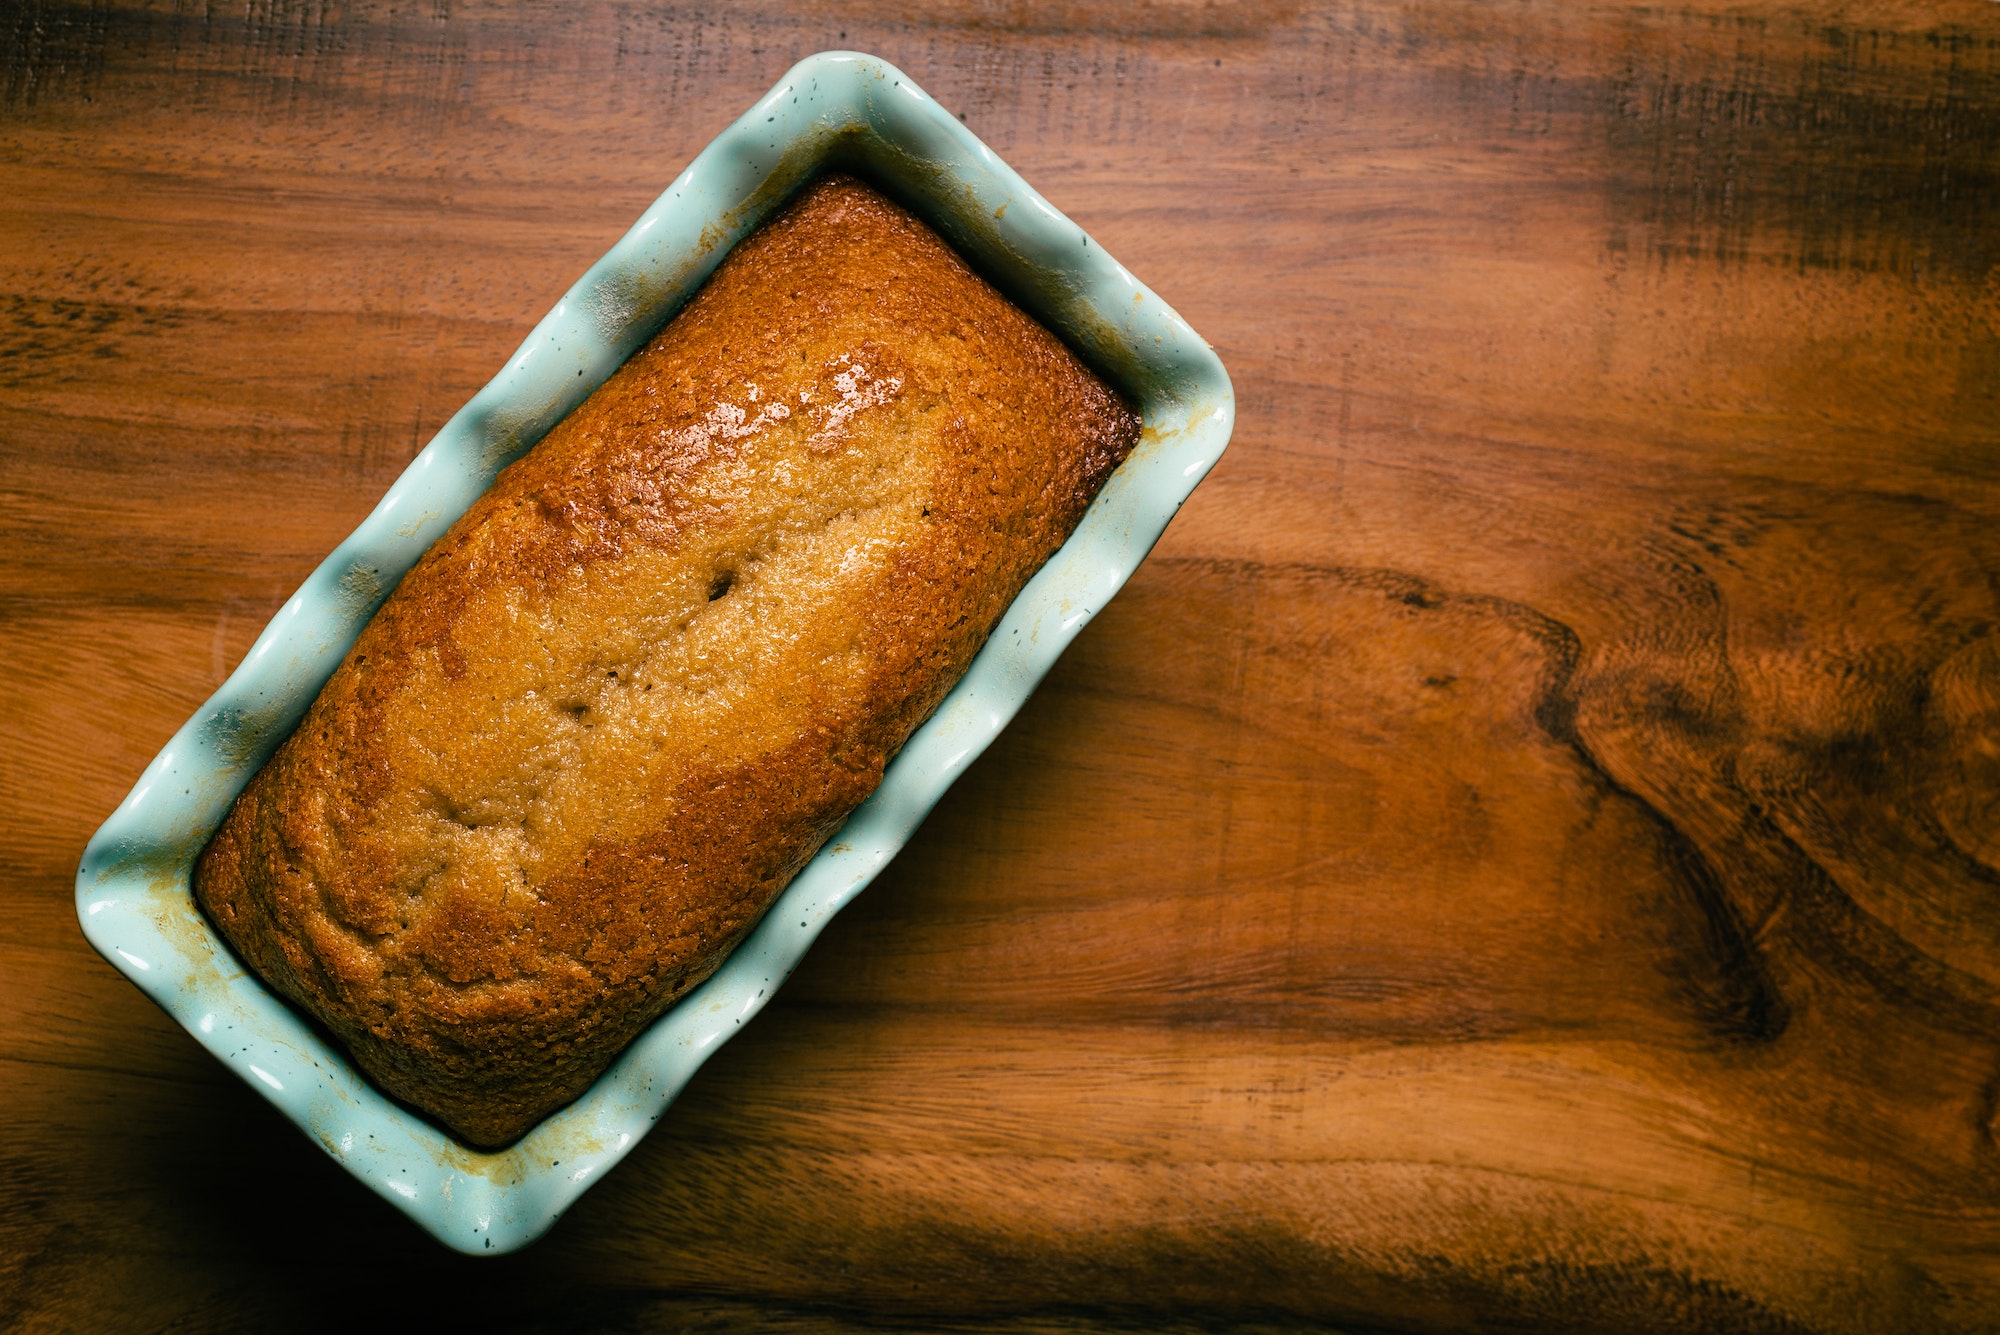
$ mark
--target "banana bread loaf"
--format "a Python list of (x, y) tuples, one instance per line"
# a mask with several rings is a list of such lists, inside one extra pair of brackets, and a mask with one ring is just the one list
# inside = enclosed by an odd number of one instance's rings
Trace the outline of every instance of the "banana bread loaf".
[(952, 686), (1024, 582), (1058, 548), (1139, 433), (1136, 415), (1059, 341), (997, 293), (920, 222), (859, 180), (823, 178), (738, 247), (669, 326), (495, 483), (413, 568), (371, 621), (300, 725), (245, 790), (197, 863), (194, 891), (202, 908), (256, 973), (328, 1027), (378, 1085), (482, 1148), (506, 1144), (583, 1091), (645, 1025), (713, 970), (881, 776), (885, 764)]

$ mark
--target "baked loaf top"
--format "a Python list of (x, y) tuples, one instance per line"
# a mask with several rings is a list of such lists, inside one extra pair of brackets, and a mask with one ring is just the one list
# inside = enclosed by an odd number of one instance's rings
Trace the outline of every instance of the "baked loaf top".
[(668, 327), (494, 484), (411, 570), (364, 631), (294, 734), (244, 791), (196, 866), (196, 899), (251, 968), (332, 1030), (376, 1083), (479, 1147), (502, 1146), (581, 1093), (641, 1029), (716, 967), (882, 774), (885, 763), (956, 681), (1023, 583), (1060, 545), (1139, 433), (1136, 415), (1056, 339), (974, 274), (925, 226), (862, 182), (838, 176), (819, 181), (733, 252)]

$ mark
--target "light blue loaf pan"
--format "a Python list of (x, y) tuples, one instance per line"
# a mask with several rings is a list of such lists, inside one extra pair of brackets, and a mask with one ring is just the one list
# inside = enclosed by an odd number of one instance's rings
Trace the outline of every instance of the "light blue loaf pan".
[[(94, 947), (354, 1175), (449, 1246), (473, 1254), (499, 1255), (532, 1242), (645, 1135), (707, 1057), (765, 1004), (831, 917), (881, 870), (958, 775), (990, 744), (1084, 623), (1114, 595), (1227, 444), (1233, 424), (1233, 390), (1219, 359), (1186, 323), (898, 70), (869, 55), (829, 51), (801, 61), (759, 103), (716, 138), (545, 317), (498, 375), (447, 423), (376, 506), (265, 628), (241, 665), (159, 753), (85, 849), (76, 882), (79, 920)], [(1146, 429), (1139, 448), (1108, 482), (1074, 535), (1027, 585), (963, 680), (890, 765), (883, 782), (717, 973), (649, 1028), (585, 1095), (500, 1153), (475, 1152), (389, 1100), (239, 964), (191, 902), (190, 865), (247, 781), (294, 726), (389, 589), (507, 463), (532, 445), (665, 323), (729, 249), (804, 181), (828, 166), (854, 166), (922, 215), (1017, 301), (1074, 345), (1142, 409)]]

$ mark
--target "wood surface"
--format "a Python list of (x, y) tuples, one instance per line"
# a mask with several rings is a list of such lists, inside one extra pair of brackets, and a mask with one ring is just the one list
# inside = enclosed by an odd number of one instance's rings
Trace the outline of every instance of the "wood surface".
[[(2000, 7), (1990, 4), (1537, 3), (782, 5), (0, 1), (0, 1327), (9, 1330), (608, 1329), (1915, 1331), (2000, 1328), (2000, 109)], [(1183, 313), (1223, 355), (1241, 397), (1236, 442), (1146, 564), (884, 877), (829, 931), (768, 1013), (712, 1061), (651, 1138), (531, 1251), (491, 1263), (449, 1256), (352, 1181), (89, 951), (75, 925), (71, 879), (83, 842), (289, 593), (558, 295), (703, 145), (800, 55), (842, 45), (896, 61)]]

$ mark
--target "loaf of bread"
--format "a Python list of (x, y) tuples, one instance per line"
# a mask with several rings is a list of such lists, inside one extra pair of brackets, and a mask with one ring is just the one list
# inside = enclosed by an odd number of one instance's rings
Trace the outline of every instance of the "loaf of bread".
[(859, 180), (821, 179), (735, 250), (668, 327), (496, 482), (412, 569), (370, 623), (299, 726), (245, 790), (197, 863), (197, 901), (249, 967), (331, 1030), (378, 1085), (478, 1147), (502, 1146), (581, 1093), (650, 1020), (712, 972), (880, 777), (886, 763), (953, 685), (1023, 584), (1063, 541), (1139, 434), (1134, 413), (1066, 347), (976, 275), (923, 224)]

